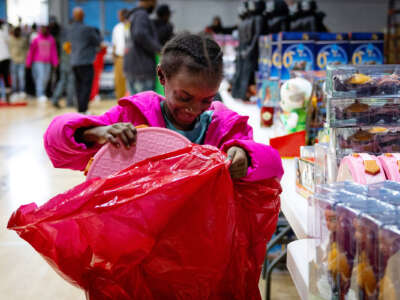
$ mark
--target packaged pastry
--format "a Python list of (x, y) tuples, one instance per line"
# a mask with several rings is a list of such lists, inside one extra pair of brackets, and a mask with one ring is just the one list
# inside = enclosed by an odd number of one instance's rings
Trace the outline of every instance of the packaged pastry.
[(314, 211), (315, 226), (312, 237), (316, 240), (315, 247), (309, 251), (315, 251), (313, 257), (316, 259), (310, 263), (310, 293), (322, 299), (333, 299), (337, 293), (338, 288), (336, 284), (336, 273), (335, 252), (336, 246), (334, 242), (336, 237), (336, 207), (341, 201), (341, 193), (337, 190), (332, 192), (332, 191), (323, 188), (325, 193), (316, 193), (313, 197), (315, 212)]
[(393, 300), (400, 299), (400, 276), (399, 272), (400, 266), (400, 220), (395, 224), (382, 226), (379, 230), (379, 259), (378, 272), (380, 280), (379, 283), (379, 293), (378, 300)]
[(338, 299), (345, 299), (345, 297), (348, 293), (351, 285), (352, 274), (354, 263), (356, 256), (356, 241), (355, 237), (356, 229), (356, 221), (361, 214), (369, 210), (374, 201), (367, 197), (363, 196), (356, 197), (350, 197), (343, 202), (337, 205), (336, 209), (337, 219), (337, 223), (335, 244), (336, 248), (334, 248), (336, 254), (334, 263), (336, 264), (337, 274), (336, 281), (337, 279), (338, 295)]
[(378, 287), (380, 279), (379, 272), (379, 240), (378, 236), (380, 228), (385, 225), (396, 224), (398, 216), (394, 206), (378, 201), (371, 204), (368, 210), (360, 215), (357, 220), (356, 225), (355, 237), (356, 241), (356, 264), (354, 265), (352, 279), (352, 291), (362, 299), (377, 299), (379, 291)]
[(398, 127), (370, 126), (365, 127), (335, 128), (331, 128), (330, 133), (330, 142), (331, 151), (336, 153), (337, 159), (340, 161), (343, 157), (351, 154), (355, 152), (358, 153), (367, 153), (375, 155), (379, 155), (385, 153), (393, 153), (400, 152), (400, 128)]
[(400, 125), (400, 103), (399, 99), (388, 98), (370, 99), (360, 98), (362, 99), (333, 99), (328, 101), (328, 124), (332, 127), (346, 127), (380, 125), (385, 126), (396, 126)]
[(400, 92), (400, 69), (398, 65), (377, 65), (373, 66), (361, 65), (349, 65), (335, 66), (331, 65), (327, 67), (327, 80), (326, 91), (329, 96), (333, 98), (372, 97), (376, 96), (385, 97), (397, 97)]

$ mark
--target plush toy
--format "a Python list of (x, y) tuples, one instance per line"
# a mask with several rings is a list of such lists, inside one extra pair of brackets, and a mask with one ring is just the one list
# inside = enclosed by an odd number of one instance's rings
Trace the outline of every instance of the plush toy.
[(280, 117), (285, 129), (288, 133), (292, 133), (304, 130), (306, 129), (306, 118), (305, 103), (310, 99), (312, 92), (312, 84), (305, 79), (301, 78), (294, 78), (287, 81), (281, 86), (280, 95), (281, 96), (280, 105), (283, 111)]

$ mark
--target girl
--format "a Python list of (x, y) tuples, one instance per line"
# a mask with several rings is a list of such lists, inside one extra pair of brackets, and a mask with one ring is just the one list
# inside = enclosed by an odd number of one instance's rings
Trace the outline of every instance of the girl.
[(58, 57), (57, 52), (56, 43), (53, 37), (49, 34), (47, 26), (42, 26), (40, 34), (33, 40), (30, 46), (27, 58), (26, 64), (28, 68), (32, 67), (32, 73), (35, 83), (36, 95), (39, 101), (46, 101), (45, 91), (48, 81), (50, 77), (51, 67), (56, 67), (58, 64)]
[(145, 92), (120, 99), (117, 106), (100, 116), (88, 116), (72, 113), (56, 117), (49, 126), (44, 137), (45, 148), (54, 166), (80, 170), (84, 170), (89, 160), (100, 149), (102, 141), (108, 141), (116, 147), (124, 146), (128, 148), (136, 142), (136, 126), (143, 124), (150, 126), (165, 127), (180, 133), (195, 143), (213, 145), (226, 152), (231, 162), (230, 171), (232, 178), (242, 178), (247, 181), (254, 181), (274, 177), (281, 178), (284, 172), (278, 152), (271, 147), (253, 142), (252, 129), (247, 123), (248, 117), (241, 116), (226, 108), (221, 102), (212, 102), (217, 93), (223, 74), (222, 52), (217, 43), (210, 39), (190, 34), (183, 34), (177, 36), (168, 42), (163, 49), (161, 62), (156, 71), (165, 91), (165, 98), (153, 92)]

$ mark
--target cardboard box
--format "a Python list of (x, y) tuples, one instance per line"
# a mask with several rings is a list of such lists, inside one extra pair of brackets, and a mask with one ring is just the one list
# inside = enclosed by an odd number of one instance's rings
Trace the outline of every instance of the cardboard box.
[(261, 73), (257, 73), (256, 76), (257, 99), (257, 103), (260, 108), (264, 106), (278, 107), (280, 98), (280, 85), (278, 80), (271, 80), (267, 77), (263, 77)]
[(270, 80), (279, 80), (280, 78), (281, 70), (282, 66), (281, 57), (281, 49), (280, 45), (278, 41), (278, 34), (272, 34), (271, 36), (270, 34), (271, 48), (271, 65), (269, 77)]
[(350, 62), (355, 65), (367, 65), (384, 64), (384, 37), (383, 33), (350, 33)]
[(314, 70), (315, 60), (315, 52), (314, 45), (315, 33), (287, 32), (281, 32), (278, 38), (279, 46), (281, 49), (281, 56), (282, 60), (281, 65), (281, 72), (280, 79), (284, 81), (290, 79), (290, 74), (292, 70), (310, 71)]
[(327, 65), (332, 64), (336, 65), (349, 64), (349, 54), (350, 48), (349, 37), (347, 33), (316, 33), (315, 50), (315, 56), (316, 60), (315, 67), (316, 70), (326, 70)]
[(259, 39), (259, 51), (258, 72), (260, 73), (261, 78), (266, 78), (269, 76), (271, 65), (271, 43), (270, 36), (261, 36)]

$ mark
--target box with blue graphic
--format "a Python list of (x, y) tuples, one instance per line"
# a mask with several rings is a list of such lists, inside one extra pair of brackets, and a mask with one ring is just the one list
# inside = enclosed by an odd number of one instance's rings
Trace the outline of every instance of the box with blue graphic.
[(259, 76), (256, 77), (257, 97), (257, 102), (260, 108), (263, 106), (277, 107), (279, 106), (280, 94), (280, 84), (279, 80), (271, 80), (267, 78)]
[(315, 54), (316, 62), (315, 66), (316, 70), (326, 70), (327, 65), (331, 64), (335, 65), (339, 65), (348, 64), (349, 60), (349, 52), (350, 48), (349, 37), (347, 33), (317, 33), (315, 44)]
[(271, 36), (270, 34), (271, 46), (271, 66), (270, 70), (269, 79), (274, 80), (278, 80), (280, 77), (282, 64), (281, 59), (281, 48), (278, 39), (278, 34), (272, 34)]
[(287, 32), (281, 32), (278, 39), (281, 50), (282, 65), (280, 80), (286, 80), (290, 79), (290, 74), (292, 70), (310, 71), (314, 69), (315, 62), (314, 53), (314, 45), (315, 33)]
[(384, 37), (383, 33), (356, 33), (352, 32), (354, 33), (350, 33), (350, 63), (357, 65), (367, 65), (384, 64)]
[(263, 77), (268, 77), (270, 72), (271, 64), (271, 37), (269, 36), (260, 36), (259, 41), (259, 52), (258, 71), (262, 76)]

